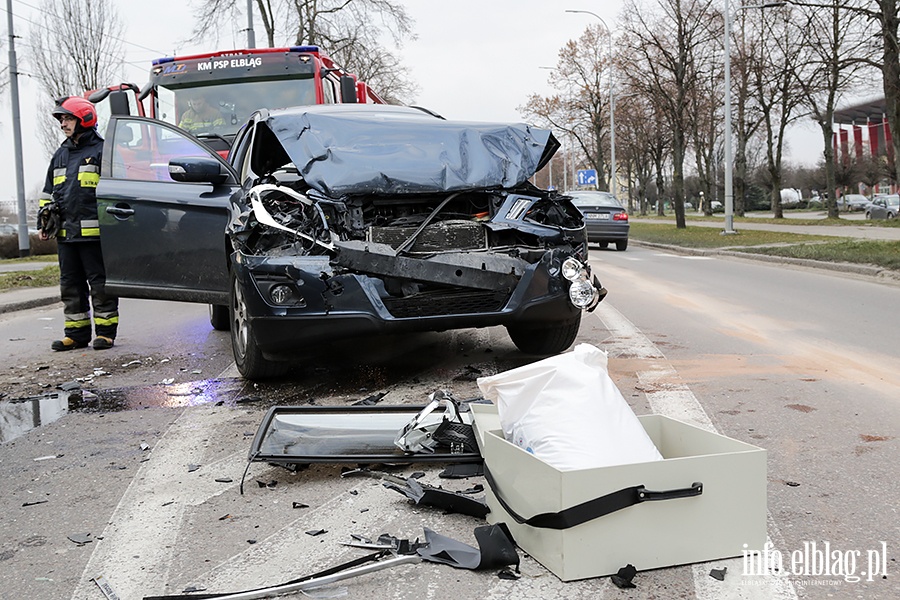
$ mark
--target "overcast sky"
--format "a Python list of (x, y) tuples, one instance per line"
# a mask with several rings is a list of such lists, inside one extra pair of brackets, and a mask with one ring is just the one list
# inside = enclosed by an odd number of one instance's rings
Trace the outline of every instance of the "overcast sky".
[[(549, 71), (541, 68), (555, 66), (560, 48), (569, 40), (577, 38), (588, 24), (599, 22), (590, 15), (565, 13), (565, 9), (595, 11), (615, 30), (621, 0), (565, 0), (561, 3), (544, 0), (456, 0), (447, 3), (430, 0), (400, 0), (414, 20), (418, 39), (403, 46), (399, 54), (420, 88), (415, 102), (452, 119), (492, 121), (519, 121), (523, 118), (516, 108), (524, 105), (530, 93), (552, 94), (547, 82)], [(149, 3), (130, 0), (114, 0), (125, 25), (125, 77), (142, 86), (147, 81), (150, 61), (156, 57), (246, 47), (245, 19), (233, 24), (231, 31), (222, 31), (219, 42), (189, 40), (194, 16), (184, 8), (190, 0), (153, 0)], [(28, 21), (40, 21), (39, 0), (13, 0), (14, 24), (19, 67), (23, 133), (25, 152), (25, 187), (27, 199), (41, 184), (48, 158), (35, 140), (34, 129), (45, 124), (35, 119), (36, 85), (28, 76)], [(0, 104), (0, 171), (4, 181), (13, 182), (11, 110), (8, 90)], [(813, 165), (821, 154), (821, 142), (809, 125), (793, 136), (789, 160)], [(15, 199), (15, 187), (9, 184), (0, 195), (0, 200)], [(264, 45), (264, 29), (256, 26), (257, 45)], [(5, 67), (7, 50), (5, 46), (0, 61)], [(153, 7), (153, 16), (148, 16), (148, 5)], [(3, 23), (7, 17), (3, 6)]]

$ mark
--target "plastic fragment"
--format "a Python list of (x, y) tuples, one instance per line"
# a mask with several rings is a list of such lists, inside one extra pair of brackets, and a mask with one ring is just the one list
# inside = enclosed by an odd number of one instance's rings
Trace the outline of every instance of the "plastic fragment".
[(612, 581), (618, 588), (625, 589), (636, 588), (636, 585), (631, 582), (637, 573), (636, 569), (633, 565), (629, 564), (624, 567), (620, 568), (616, 574), (611, 576)]
[(28, 501), (23, 503), (21, 507), (26, 507), (45, 503), (50, 502), (47, 500), (40, 500), (36, 501)]
[(327, 533), (327, 530), (322, 529), (318, 529), (316, 530), (309, 530), (305, 532), (306, 534), (314, 537), (322, 534)]
[(189, 464), (188, 467), (188, 472), (193, 472), (198, 470), (201, 466), (202, 465), (196, 464)]
[(150, 446), (146, 442), (142, 442), (140, 445), (140, 449), (143, 451), (147, 451), (150, 450)]
[(99, 587), (101, 591), (108, 600), (120, 600), (121, 597), (116, 593), (112, 586), (103, 575), (101, 575), (91, 580)]
[(57, 454), (55, 455), (48, 455), (40, 457), (35, 458), (33, 459), (35, 462), (49, 460), (53, 459), (60, 458), (65, 455), (61, 454)]
[(77, 544), (78, 546), (82, 546), (93, 541), (91, 533), (76, 533), (66, 536), (69, 540)]
[(711, 569), (709, 575), (713, 578), (719, 581), (724, 581), (727, 570), (727, 567), (723, 567), (722, 569)]
[(374, 405), (381, 401), (387, 394), (387, 392), (380, 392), (370, 396), (356, 402), (352, 403), (353, 406), (369, 406)]
[(292, 508), (296, 509), (307, 508), (310, 506), (306, 504), (301, 502), (294, 501), (292, 504)]
[(234, 481), (230, 478), (224, 477), (226, 478), (217, 478), (216, 477), (215, 482), (220, 483), (231, 483)]

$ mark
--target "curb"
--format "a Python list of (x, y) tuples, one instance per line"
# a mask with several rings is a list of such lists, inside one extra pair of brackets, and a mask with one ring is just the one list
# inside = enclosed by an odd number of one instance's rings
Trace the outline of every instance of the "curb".
[(850, 263), (837, 263), (807, 259), (803, 259), (718, 249), (690, 248), (637, 240), (632, 238), (629, 242), (639, 246), (662, 249), (679, 254), (699, 256), (706, 256), (715, 255), (766, 262), (791, 265), (858, 275), (875, 279), (887, 283), (900, 283), (900, 273), (887, 269), (870, 265), (862, 265)]
[(7, 302), (3, 300), (3, 295), (0, 293), (0, 314), (3, 314), (23, 310), (56, 304), (61, 302), (57, 288), (50, 288), (54, 291), (46, 295), (20, 300), (15, 300)]

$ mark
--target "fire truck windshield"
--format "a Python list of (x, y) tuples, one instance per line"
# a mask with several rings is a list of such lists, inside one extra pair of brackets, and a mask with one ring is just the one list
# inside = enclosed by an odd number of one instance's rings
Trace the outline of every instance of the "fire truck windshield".
[(209, 86), (185, 87), (181, 86), (172, 88), (161, 85), (157, 86), (157, 114), (159, 119), (179, 126), (195, 135), (211, 134), (225, 137), (234, 135), (240, 127), (254, 111), (263, 108), (269, 109), (316, 104), (315, 83), (312, 78), (295, 79), (286, 80), (270, 80), (240, 81)]

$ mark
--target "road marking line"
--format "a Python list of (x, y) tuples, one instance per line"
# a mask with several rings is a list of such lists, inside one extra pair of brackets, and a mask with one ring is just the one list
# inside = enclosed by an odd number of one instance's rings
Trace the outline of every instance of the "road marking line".
[[(114, 584), (123, 598), (139, 598), (149, 594), (162, 593), (167, 580), (173, 554), (170, 548), (175, 547), (187, 506), (198, 505), (239, 485), (237, 478), (233, 484), (217, 483), (209, 474), (213, 472), (243, 472), (247, 458), (245, 451), (237, 452), (205, 465), (195, 473), (187, 474), (187, 464), (203, 462), (203, 446), (197, 441), (214, 435), (215, 431), (229, 421), (244, 416), (240, 411), (224, 411), (216, 407), (204, 406), (186, 409), (168, 429), (151, 451), (151, 459), (140, 467), (119, 502), (97, 543), (71, 600), (88, 600), (96, 597), (96, 589), (92, 579), (102, 573)], [(191, 479), (189, 484), (182, 483), (186, 479)]]
[[(604, 341), (603, 346), (613, 353), (651, 361), (650, 369), (636, 373), (639, 382), (651, 407), (652, 412), (690, 423), (712, 432), (719, 433), (702, 406), (660, 350), (632, 323), (608, 302), (600, 303), (594, 313), (604, 324), (610, 332), (610, 340)], [(798, 597), (791, 582), (785, 578), (776, 576), (752, 577), (742, 577), (743, 561), (740, 557), (692, 565), (696, 598), (703, 600), (793, 600)], [(724, 581), (713, 580), (709, 575), (710, 569), (727, 566), (729, 572)], [(768, 518), (769, 540), (781, 538), (770, 514)]]

